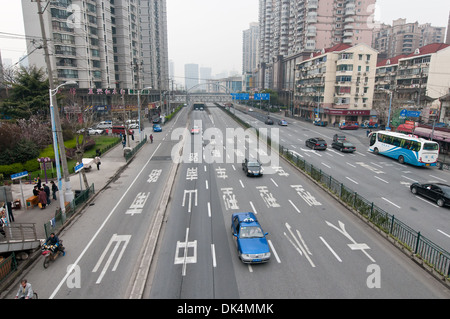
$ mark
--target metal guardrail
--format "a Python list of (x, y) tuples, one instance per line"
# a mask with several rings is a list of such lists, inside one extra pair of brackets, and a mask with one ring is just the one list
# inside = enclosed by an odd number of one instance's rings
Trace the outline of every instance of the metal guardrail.
[(124, 156), (127, 162), (132, 158), (147, 141), (147, 137), (145, 134), (145, 138), (135, 147), (130, 151), (125, 153)]
[(285, 147), (280, 146), (279, 151), (281, 155), (311, 176), (315, 180), (335, 194), (338, 198), (396, 241), (440, 274), (450, 280), (450, 253), (445, 250), (434, 243), (420, 233), (414, 230), (370, 201), (366, 199), (334, 178), (294, 154)]

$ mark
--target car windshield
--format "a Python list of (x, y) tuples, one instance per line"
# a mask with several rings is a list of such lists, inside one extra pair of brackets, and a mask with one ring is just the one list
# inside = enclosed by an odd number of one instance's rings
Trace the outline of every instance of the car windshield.
[(257, 162), (248, 162), (248, 167), (258, 167), (261, 165)]
[(239, 237), (242, 238), (260, 238), (264, 237), (264, 235), (261, 228), (257, 226), (252, 226), (246, 227), (246, 226), (240, 228), (240, 232)]
[(346, 147), (352, 147), (354, 146), (350, 143), (344, 143), (342, 144)]

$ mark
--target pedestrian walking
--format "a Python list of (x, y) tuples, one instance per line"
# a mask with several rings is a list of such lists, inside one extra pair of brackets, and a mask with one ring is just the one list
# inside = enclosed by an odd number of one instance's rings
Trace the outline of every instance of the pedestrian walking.
[(39, 202), (41, 209), (44, 209), (46, 207), (47, 203), (47, 195), (43, 188), (41, 188), (39, 192)]
[(56, 194), (57, 191), (58, 193), (58, 188), (54, 182), (54, 181), (49, 182), (51, 183), (51, 188), (53, 200), (56, 200), (57, 199)]
[(37, 182), (36, 186), (38, 187), (38, 191), (41, 187), (41, 181), (40, 177), (37, 177)]
[(47, 196), (47, 205), (50, 205), (51, 201), (50, 196), (50, 188), (45, 184), (43, 184), (43, 188)]
[(98, 171), (100, 169), (101, 161), (100, 157), (98, 156), (97, 155), (94, 159), (95, 164), (96, 163)]

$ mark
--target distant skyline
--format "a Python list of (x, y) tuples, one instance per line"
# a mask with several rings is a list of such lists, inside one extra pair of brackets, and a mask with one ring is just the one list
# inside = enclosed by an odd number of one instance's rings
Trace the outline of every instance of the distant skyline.
[[(169, 60), (173, 61), (175, 68), (174, 77), (177, 82), (184, 83), (184, 65), (190, 63), (197, 64), (201, 67), (210, 67), (213, 75), (220, 73), (236, 71), (240, 75), (242, 68), (242, 32), (250, 27), (250, 23), (258, 21), (259, 0), (167, 0), (168, 39), (169, 53)], [(377, 0), (375, 19), (383, 23), (392, 24), (393, 19), (406, 18), (407, 22), (431, 23), (432, 26), (447, 27), (450, 8), (450, 0), (429, 0), (425, 2), (421, 0)], [(27, 54), (24, 38), (24, 30), (21, 6), (21, 0), (0, 0), (2, 7), (0, 14), (0, 48), (2, 59), (9, 58), (14, 64), (23, 56)], [(4, 33), (16, 34), (21, 36), (8, 36)]]

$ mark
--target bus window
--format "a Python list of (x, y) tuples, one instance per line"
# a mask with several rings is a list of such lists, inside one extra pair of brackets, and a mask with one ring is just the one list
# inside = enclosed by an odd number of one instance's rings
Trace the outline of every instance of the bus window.
[(438, 144), (434, 143), (424, 143), (423, 150), (437, 150), (439, 149)]
[(415, 152), (416, 152), (420, 151), (421, 145), (421, 143), (416, 141), (411, 141), (411, 150)]

